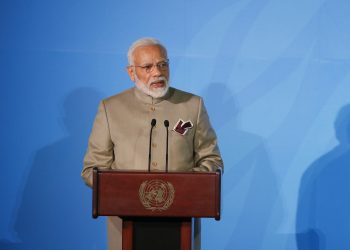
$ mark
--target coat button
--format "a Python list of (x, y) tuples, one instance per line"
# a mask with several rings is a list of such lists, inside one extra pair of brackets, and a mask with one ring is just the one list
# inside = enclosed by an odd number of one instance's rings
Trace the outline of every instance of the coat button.
[(157, 162), (152, 162), (152, 166), (155, 167), (157, 166)]
[(157, 144), (156, 143), (152, 143), (152, 147), (155, 148), (157, 147)]
[(155, 111), (155, 107), (151, 107), (150, 109), (151, 111)]

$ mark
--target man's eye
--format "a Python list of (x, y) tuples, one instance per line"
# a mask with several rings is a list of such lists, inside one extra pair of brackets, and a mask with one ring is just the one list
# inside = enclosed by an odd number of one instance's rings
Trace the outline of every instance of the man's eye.
[(146, 65), (141, 67), (146, 70), (150, 70), (153, 66), (154, 65)]

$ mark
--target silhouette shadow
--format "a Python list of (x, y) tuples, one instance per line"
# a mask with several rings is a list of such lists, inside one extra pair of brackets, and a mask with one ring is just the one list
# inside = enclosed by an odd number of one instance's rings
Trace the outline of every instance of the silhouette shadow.
[(95, 231), (103, 232), (105, 227), (101, 220), (96, 221), (91, 219), (91, 191), (85, 185), (80, 176), (83, 158), (85, 151), (90, 130), (98, 104), (102, 98), (102, 94), (91, 88), (79, 88), (70, 93), (64, 100), (62, 121), (67, 131), (67, 136), (37, 151), (25, 183), (14, 224), (14, 228), (20, 238), (20, 243), (0, 242), (0, 249), (20, 249), (50, 250), (75, 249), (102, 249), (106, 239), (100, 240)]
[(305, 172), (302, 178), (299, 193), (296, 229), (296, 238), (298, 250), (320, 250), (333, 249), (342, 250), (349, 249), (348, 241), (350, 229), (350, 218), (349, 214), (350, 208), (349, 196), (350, 184), (350, 169), (349, 165), (350, 159), (350, 106), (349, 104), (342, 107), (338, 114), (334, 125), (337, 139), (339, 144), (329, 152), (322, 156), (310, 165)]
[(269, 157), (265, 144), (262, 138), (254, 134), (241, 130), (238, 123), (239, 108), (230, 90), (225, 84), (219, 83), (212, 83), (208, 88), (204, 96), (211, 122), (217, 133), (221, 152), (223, 157), (225, 168), (223, 178), (223, 216), (224, 220), (220, 221), (219, 226), (213, 225), (214, 228), (220, 227), (220, 234), (216, 237), (222, 237), (223, 245), (217, 249), (238, 249), (243, 250), (260, 249), (266, 235), (272, 236), (280, 222), (281, 214), (281, 201), (278, 194), (278, 188), (276, 178), (271, 168)]

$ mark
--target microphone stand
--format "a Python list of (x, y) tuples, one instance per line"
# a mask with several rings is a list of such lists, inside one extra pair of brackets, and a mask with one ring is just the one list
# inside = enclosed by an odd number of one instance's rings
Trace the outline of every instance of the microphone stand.
[(166, 133), (167, 131), (166, 138), (166, 172), (168, 172), (168, 137), (169, 131), (168, 129), (169, 125), (169, 121), (167, 120), (164, 121), (164, 125), (166, 128)]
[(151, 158), (151, 153), (152, 147), (151, 149), (152, 137), (152, 133), (153, 129), (156, 124), (156, 119), (152, 119), (151, 124), (150, 136), (149, 141), (149, 153), (148, 168), (148, 172), (150, 172)]

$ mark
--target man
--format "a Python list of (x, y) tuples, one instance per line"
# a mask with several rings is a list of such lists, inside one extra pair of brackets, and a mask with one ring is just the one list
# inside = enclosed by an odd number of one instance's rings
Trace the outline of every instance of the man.
[[(151, 38), (143, 38), (133, 43), (129, 49), (128, 54), (129, 65), (127, 71), (131, 80), (135, 83), (135, 87), (103, 100), (100, 105), (89, 140), (88, 150), (84, 159), (84, 165), (82, 176), (88, 185), (92, 187), (92, 169), (96, 166), (102, 169), (148, 170), (148, 157), (149, 137), (152, 119), (156, 119), (157, 123), (153, 130), (152, 141), (151, 171), (165, 171), (166, 130), (163, 123), (167, 119), (172, 129), (169, 133), (169, 171), (213, 171), (224, 166), (218, 149), (216, 136), (209, 122), (208, 116), (201, 97), (169, 87), (169, 63), (166, 49), (158, 40)], [(120, 239), (116, 239), (114, 231), (120, 232), (120, 221), (114, 217), (109, 219), (108, 229), (109, 233), (109, 247), (115, 244), (120, 244)]]

